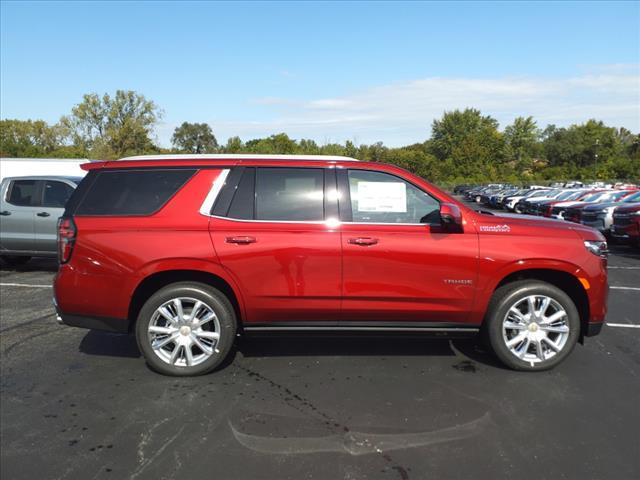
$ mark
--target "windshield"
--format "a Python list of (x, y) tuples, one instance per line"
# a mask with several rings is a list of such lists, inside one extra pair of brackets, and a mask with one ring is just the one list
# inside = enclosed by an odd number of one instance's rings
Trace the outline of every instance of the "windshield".
[(593, 193), (588, 195), (584, 197), (581, 201), (586, 202), (593, 202), (607, 194), (606, 192), (596, 192), (598, 193)]
[(627, 203), (640, 202), (640, 191), (631, 195), (623, 200), (624, 203)]
[(607, 194), (607, 200), (610, 200), (615, 201), (620, 199), (629, 194), (629, 192), (627, 191), (618, 191), (620, 192), (611, 193)]
[(531, 198), (533, 198), (542, 196), (546, 196), (549, 192), (548, 190), (536, 190), (538, 191), (533, 191), (535, 192), (528, 196)]
[(567, 200), (577, 198), (581, 193), (582, 192), (569, 191), (565, 191), (561, 193), (561, 194), (557, 196), (557, 200)]

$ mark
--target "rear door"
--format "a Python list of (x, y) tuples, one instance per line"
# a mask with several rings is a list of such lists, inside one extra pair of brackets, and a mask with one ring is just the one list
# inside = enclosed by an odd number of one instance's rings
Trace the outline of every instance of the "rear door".
[(41, 182), (33, 179), (16, 179), (9, 182), (2, 196), (0, 208), (0, 246), (2, 250), (21, 251), (31, 251), (35, 250), (34, 239), (34, 218), (37, 207), (37, 194)]
[(56, 228), (58, 218), (63, 215), (65, 206), (67, 202), (74, 190), (72, 184), (59, 180), (46, 180), (41, 183), (41, 190), (38, 195), (39, 203), (37, 210), (34, 217), (34, 240), (35, 250), (55, 255), (57, 250)]
[(362, 323), (395, 326), (455, 326), (466, 321), (472, 305), (477, 275), (478, 255), (478, 238), (475, 232), (447, 232), (440, 226), (439, 201), (402, 178), (386, 173), (367, 170), (352, 169), (338, 172), (343, 255), (343, 322)]
[(340, 232), (337, 226), (327, 222), (333, 214), (333, 220), (337, 220), (337, 203), (326, 194), (330, 191), (335, 193), (335, 177), (333, 172), (322, 168), (256, 167), (240, 167), (232, 170), (213, 208), (213, 215), (210, 222), (210, 232), (219, 260), (240, 288), (246, 309), (245, 326), (263, 326), (270, 327), (298, 325), (326, 325), (337, 324), (340, 308), (341, 278)]

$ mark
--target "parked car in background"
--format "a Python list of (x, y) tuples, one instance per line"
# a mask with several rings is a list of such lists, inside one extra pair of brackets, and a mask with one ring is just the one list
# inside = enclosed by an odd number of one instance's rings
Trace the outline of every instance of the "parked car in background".
[(566, 191), (555, 199), (543, 201), (536, 205), (535, 214), (540, 216), (551, 217), (553, 208), (557, 205), (565, 203), (576, 201), (588, 194), (590, 192), (580, 189), (572, 189)]
[(6, 177), (43, 176), (82, 177), (87, 173), (81, 169), (80, 165), (87, 163), (88, 159), (47, 158), (6, 158), (4, 157), (0, 159), (0, 181)]
[(476, 187), (476, 185), (470, 184), (459, 184), (461, 185), (456, 185), (453, 190), (454, 195), (455, 194), (462, 195), (468, 191)]
[(536, 197), (542, 198), (552, 190), (546, 189), (531, 189), (524, 195), (520, 197), (517, 196), (513, 197), (509, 197), (505, 203), (505, 208), (510, 211), (514, 211), (517, 213), (523, 213), (519, 209), (518, 205), (521, 200), (527, 199), (538, 198)]
[(634, 244), (640, 247), (640, 203), (636, 203), (628, 205), (616, 207), (612, 214), (613, 222), (611, 229), (611, 236), (617, 241)]
[(537, 203), (555, 199), (561, 195), (565, 191), (560, 189), (556, 189), (552, 190), (549, 190), (544, 193), (540, 195), (534, 195), (525, 198), (519, 201), (516, 205), (514, 209), (517, 213), (528, 214), (533, 214), (532, 210), (532, 206), (537, 204)]
[(492, 195), (489, 200), (489, 206), (496, 208), (502, 208), (502, 204), (505, 197), (512, 195), (516, 195), (520, 189), (511, 187), (499, 191)]
[(603, 196), (612, 191), (608, 190), (595, 190), (589, 189), (581, 196), (574, 200), (569, 200), (556, 203), (552, 208), (550, 218), (564, 219), (565, 213), (567, 209), (582, 203), (593, 203)]
[(153, 369), (168, 375), (199, 375), (220, 367), (232, 348), (237, 333), (300, 332), (398, 332), (477, 335), (482, 328), (496, 356), (508, 367), (526, 371), (548, 370), (563, 361), (579, 340), (600, 332), (607, 310), (607, 244), (602, 234), (586, 226), (474, 211), (418, 176), (395, 166), (340, 157), (193, 155), (133, 158), (85, 166), (90, 171), (70, 200), (59, 224), (60, 266), (54, 281), (54, 299), (60, 322), (73, 326), (135, 333), (142, 354)]
[(583, 210), (588, 206), (596, 204), (601, 204), (609, 202), (615, 202), (620, 201), (636, 192), (636, 190), (628, 191), (623, 190), (619, 191), (615, 190), (610, 190), (604, 192), (594, 200), (590, 201), (586, 199), (567, 208), (564, 213), (564, 220), (570, 221), (576, 223), (581, 223)]
[(58, 218), (63, 214), (66, 203), (83, 177), (41, 176), (30, 176), (28, 177), (5, 177), (0, 184), (0, 258), (10, 265), (26, 263), (32, 257), (57, 257), (56, 227)]
[(585, 206), (582, 212), (581, 223), (587, 226), (597, 229), (606, 235), (610, 234), (613, 223), (613, 215), (614, 211), (617, 207), (624, 206), (634, 203), (640, 203), (640, 191), (635, 191), (635, 193), (629, 195), (618, 201), (607, 201), (593, 205)]

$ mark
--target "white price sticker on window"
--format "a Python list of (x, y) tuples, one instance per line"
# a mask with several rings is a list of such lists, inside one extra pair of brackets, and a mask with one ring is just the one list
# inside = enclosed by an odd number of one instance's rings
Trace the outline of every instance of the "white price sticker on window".
[(406, 185), (402, 182), (365, 182), (361, 181), (357, 183), (358, 189), (358, 212), (407, 212), (407, 206)]

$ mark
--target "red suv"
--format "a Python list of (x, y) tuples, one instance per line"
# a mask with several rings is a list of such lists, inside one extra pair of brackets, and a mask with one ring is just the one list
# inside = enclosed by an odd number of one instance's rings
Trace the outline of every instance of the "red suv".
[(121, 332), (135, 332), (140, 349), (153, 370), (172, 375), (197, 375), (213, 370), (228, 355), (237, 333), (284, 331), (473, 334), (482, 332), (495, 353), (508, 367), (521, 370), (544, 370), (559, 364), (579, 341), (600, 331), (607, 309), (606, 239), (594, 229), (566, 222), (473, 211), (421, 178), (393, 165), (357, 161), (342, 157), (222, 155), (173, 156), (141, 157), (83, 165), (89, 173), (74, 193), (59, 224), (59, 268), (53, 289), (60, 322), (68, 325)]

